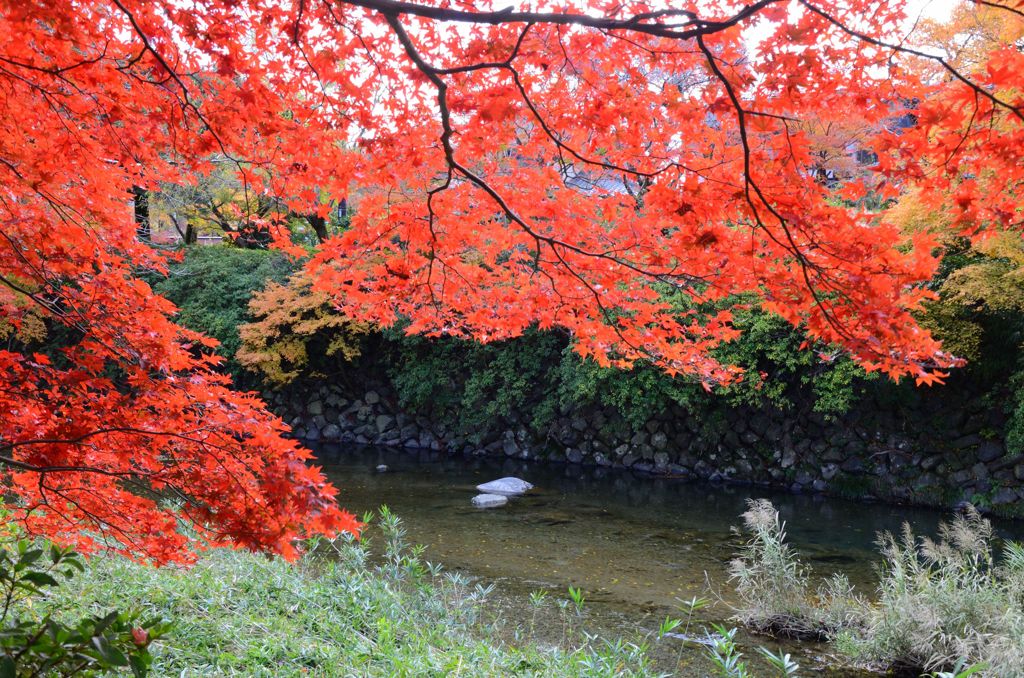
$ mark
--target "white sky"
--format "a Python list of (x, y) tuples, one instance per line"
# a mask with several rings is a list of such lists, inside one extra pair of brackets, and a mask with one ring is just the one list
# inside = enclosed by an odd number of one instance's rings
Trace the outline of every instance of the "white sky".
[(944, 20), (948, 19), (953, 9), (957, 3), (957, 0), (909, 0), (907, 3), (908, 10), (907, 14), (912, 16), (920, 14), (925, 18), (929, 18), (937, 20)]
[[(904, 33), (910, 33), (917, 22), (923, 19), (930, 19), (938, 21), (944, 21), (949, 19), (954, 8), (960, 3), (967, 0), (905, 0), (904, 6), (907, 19), (903, 27)], [(757, 22), (746, 27), (743, 34), (744, 40), (751, 54), (755, 54), (761, 41), (769, 35), (772, 29), (771, 25), (764, 22)], [(790, 4), (790, 11), (802, 11), (794, 4)], [(884, 2), (893, 2), (899, 0), (880, 0)]]

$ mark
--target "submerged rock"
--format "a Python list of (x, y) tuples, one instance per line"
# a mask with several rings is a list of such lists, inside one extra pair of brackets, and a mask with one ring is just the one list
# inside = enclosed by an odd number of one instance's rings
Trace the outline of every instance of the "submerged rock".
[(485, 495), (494, 495), (515, 496), (520, 495), (533, 488), (532, 484), (521, 479), (513, 477), (506, 477), (478, 485), (476, 489)]
[(483, 493), (475, 496), (472, 500), (473, 507), (482, 508), (489, 508), (503, 506), (508, 503), (508, 497), (503, 495)]

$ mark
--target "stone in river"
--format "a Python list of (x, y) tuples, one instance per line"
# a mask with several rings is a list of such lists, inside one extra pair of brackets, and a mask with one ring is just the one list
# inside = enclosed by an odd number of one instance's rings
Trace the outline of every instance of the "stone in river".
[(480, 508), (489, 508), (503, 506), (508, 503), (508, 497), (503, 495), (493, 494), (488, 494), (484, 493), (473, 497), (472, 502), (473, 506)]
[(513, 477), (506, 477), (479, 485), (475, 488), (485, 494), (490, 494), (510, 496), (520, 495), (533, 488), (533, 485), (521, 479)]

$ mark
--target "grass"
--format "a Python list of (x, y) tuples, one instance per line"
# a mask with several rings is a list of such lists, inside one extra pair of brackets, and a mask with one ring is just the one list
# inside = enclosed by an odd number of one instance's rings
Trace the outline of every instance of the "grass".
[(741, 603), (735, 617), (754, 632), (775, 637), (803, 640), (828, 640), (841, 629), (851, 628), (859, 623), (865, 604), (853, 591), (845, 577), (836, 576), (824, 581), (813, 597), (808, 572), (786, 541), (785, 525), (770, 501), (753, 499), (743, 516), (747, 537), (737, 557), (730, 562), (730, 575)]
[[(69, 622), (116, 608), (170, 621), (172, 630), (153, 645), (152, 676), (177, 676), (648, 676), (654, 673), (645, 642), (607, 641), (583, 631), (585, 592), (570, 586), (567, 598), (535, 591), (521, 619), (503, 620), (489, 589), (424, 561), (421, 548), (407, 546), (400, 521), (385, 509), (374, 528), (374, 543), (322, 542), (298, 564), (242, 551), (212, 550), (190, 569), (153, 568), (115, 556), (93, 557), (84, 573), (19, 612), (39, 619), (48, 612)], [(756, 632), (776, 636), (830, 640), (856, 665), (915, 676), (927, 671), (942, 678), (1024, 676), (1024, 546), (1009, 542), (996, 557), (991, 524), (972, 509), (943, 525), (938, 540), (916, 537), (908, 526), (899, 536), (881, 535), (879, 542), (883, 558), (875, 600), (867, 602), (839, 575), (812, 589), (812, 576), (786, 542), (785, 527), (771, 503), (757, 500), (744, 515), (746, 538), (730, 569), (741, 601), (735, 616)], [(646, 640), (681, 639), (679, 648), (699, 646), (716, 674), (736, 678), (755, 675), (735, 643), (735, 631), (719, 627), (697, 639), (688, 637), (694, 612), (709, 602), (696, 597), (682, 606), (686, 619), (667, 617)], [(790, 656), (761, 649), (753, 656), (771, 675), (796, 676), (799, 668)], [(561, 615), (561, 639), (540, 639), (533, 633), (538, 611), (554, 609)]]
[(742, 546), (739, 557), (730, 562), (730, 575), (744, 606), (737, 611), (738, 619), (755, 631), (769, 635), (792, 637), (808, 637), (816, 634), (810, 615), (807, 573), (787, 543), (785, 525), (772, 505), (766, 500), (751, 501), (748, 511), (742, 515), (749, 538)]
[(993, 549), (994, 538), (991, 523), (971, 508), (941, 526), (939, 541), (916, 537), (907, 525), (899, 537), (884, 533), (879, 542), (884, 558), (877, 600), (862, 631), (844, 634), (841, 643), (852, 656), (871, 663), (937, 671), (955, 666), (959, 660), (986, 666), (981, 675), (1024, 676), (1024, 547), (1012, 542), (1005, 544), (1003, 558), (997, 561)]
[(917, 537), (907, 525), (899, 537), (886, 533), (879, 537), (882, 561), (876, 598), (871, 604), (857, 594), (841, 575), (825, 581), (812, 596), (807, 570), (786, 543), (785, 527), (771, 503), (758, 499), (743, 516), (748, 537), (731, 569), (741, 602), (735, 617), (756, 632), (783, 637), (815, 637), (833, 641), (854, 663), (870, 668), (916, 676), (927, 670), (938, 676), (980, 675), (998, 677), (1024, 676), (1024, 545), (1005, 543), (1001, 560), (994, 555), (994, 539), (991, 523), (971, 507), (941, 526), (938, 541)]
[(190, 569), (154, 568), (112, 556), (95, 557), (76, 585), (62, 589), (46, 604), (60, 616), (74, 617), (88, 611), (118, 607), (134, 608), (172, 620), (172, 630), (154, 649), (154, 676), (627, 676), (649, 676), (644, 648), (624, 642), (606, 642), (582, 634), (564, 648), (499, 642), (492, 611), (486, 602), (488, 590), (422, 561), (419, 550), (405, 546), (399, 521), (385, 511), (381, 520), (383, 558), (374, 558), (367, 543), (321, 543), (316, 553), (295, 564), (243, 551), (212, 550)]

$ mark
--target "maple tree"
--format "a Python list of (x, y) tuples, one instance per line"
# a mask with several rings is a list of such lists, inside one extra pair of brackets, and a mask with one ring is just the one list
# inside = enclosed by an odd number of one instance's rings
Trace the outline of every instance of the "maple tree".
[(350, 362), (361, 354), (360, 337), (366, 334), (369, 328), (351, 321), (335, 311), (327, 293), (310, 291), (311, 282), (305, 273), (299, 272), (284, 285), (271, 282), (251, 299), (249, 309), (255, 321), (240, 326), (239, 331), (242, 344), (237, 353), (238, 362), (251, 370), (260, 372), (270, 384), (278, 386), (291, 383), (301, 376), (312, 378), (324, 376), (309, 368), (311, 351), (318, 355), (336, 356)]
[[(925, 231), (908, 236), (860, 200), (916, 188), (924, 205), (949, 208), (952, 227), (969, 234), (1020, 230), (1024, 137), (1024, 58), (1019, 43), (1000, 38), (966, 67), (908, 39), (904, 2), (788, 0), (657, 4), (603, 0), (577, 5), (544, 3), (500, 10), (487, 3), (382, 0), (81, 0), (0, 0), (0, 304), (5, 336), (24, 337), (0, 351), (0, 449), (5, 484), (27, 529), (86, 547), (99, 535), (161, 562), (187, 556), (187, 539), (176, 527), (181, 515), (192, 518), (205, 539), (290, 552), (298, 535), (359, 528), (334, 502), (335, 491), (254, 395), (233, 392), (201, 345), (209, 341), (173, 323), (174, 308), (136, 277), (140, 270), (166, 270), (166, 256), (137, 240), (129, 197), (194, 174), (234, 167), (242, 212), (267, 195), (292, 213), (325, 217), (333, 200), (348, 196), (356, 209), (347, 232), (325, 241), (307, 267), (313, 286), (353, 320), (384, 324), (408, 321), (408, 331), (492, 340), (517, 336), (530, 326), (565, 328), (581, 354), (618, 367), (644, 360), (711, 385), (740, 379), (739, 368), (714, 360), (711, 350), (736, 336), (731, 310), (716, 302), (746, 293), (820, 343), (839, 345), (867, 369), (932, 383), (958, 362), (915, 319), (938, 261), (938, 241)], [(870, 135), (856, 141), (878, 158), (871, 171), (835, 186), (814, 177), (815, 136), (805, 125), (853, 111)], [(60, 331), (60, 349), (42, 354), (32, 342), (40, 315)], [(257, 232), (282, 233), (273, 216), (256, 210), (232, 217)], [(974, 3), (1015, 21), (1024, 11), (1020, 0)], [(180, 514), (157, 500), (179, 496)], [(892, 123), (908, 114), (916, 121), (909, 129)], [(294, 252), (283, 235), (274, 244)]]

